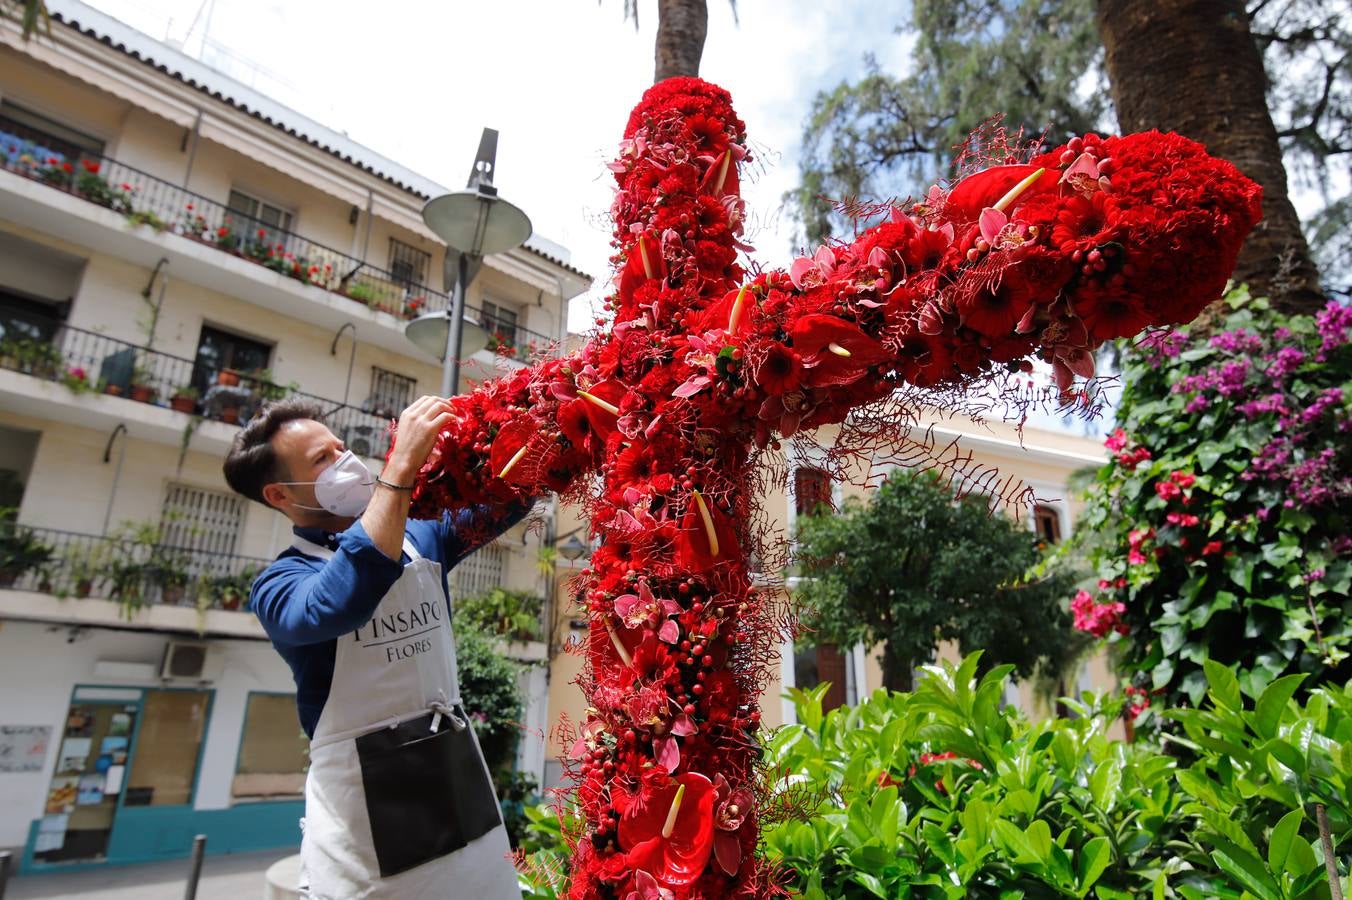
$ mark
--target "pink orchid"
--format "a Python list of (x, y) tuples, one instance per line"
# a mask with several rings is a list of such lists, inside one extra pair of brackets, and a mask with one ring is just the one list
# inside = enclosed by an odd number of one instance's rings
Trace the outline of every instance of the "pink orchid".
[(811, 258), (801, 257), (795, 260), (790, 269), (790, 279), (795, 288), (803, 291), (827, 282), (835, 270), (836, 256), (829, 246), (822, 245)]
[(979, 222), (981, 236), (991, 250), (1016, 250), (1028, 244), (1034, 236), (1029, 227), (1023, 223), (1011, 221), (1007, 214), (991, 207), (987, 207), (980, 213)]
[(1070, 189), (1088, 198), (1098, 191), (1107, 187), (1106, 180), (1100, 171), (1096, 158), (1087, 152), (1082, 152), (1065, 171), (1060, 179), (1060, 183), (1068, 185)]
[(635, 871), (634, 879), (636, 891), (632, 891), (627, 895), (626, 900), (675, 900), (675, 895), (672, 891), (662, 887), (652, 875), (643, 869)]
[(734, 791), (721, 773), (715, 779), (714, 825), (714, 854), (719, 864), (728, 875), (736, 875), (742, 861), (742, 846), (737, 834), (753, 807), (754, 799), (752, 792), (744, 786)]
[(645, 626), (658, 629), (658, 638), (668, 643), (676, 643), (679, 639), (679, 625), (671, 616), (678, 615), (681, 611), (681, 606), (676, 601), (666, 598), (659, 600), (653, 595), (646, 581), (639, 581), (637, 594), (627, 594), (617, 597), (614, 602), (614, 608), (617, 616), (623, 621), (627, 628), (633, 629)]

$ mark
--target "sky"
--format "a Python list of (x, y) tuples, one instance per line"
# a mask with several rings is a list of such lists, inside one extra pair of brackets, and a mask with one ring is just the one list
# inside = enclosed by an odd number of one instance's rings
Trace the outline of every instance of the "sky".
[[(614, 155), (630, 110), (652, 80), (657, 3), (639, 0), (639, 28), (624, 20), (622, 0), (499, 0), (491, 3), (460, 0), (284, 0), (85, 0), (93, 6), (158, 39), (180, 40), (188, 53), (409, 168), (452, 188), (464, 185), (484, 126), (500, 131), (495, 182), (502, 196), (528, 212), (537, 233), (570, 248), (573, 264), (594, 277), (596, 287), (570, 310), (570, 330), (586, 330), (609, 281), (609, 210), (613, 181), (603, 165)], [(736, 23), (729, 2), (709, 0), (709, 28), (700, 75), (730, 90), (759, 162), (744, 189), (751, 224), (750, 237), (762, 262), (787, 266), (793, 256), (793, 225), (781, 211), (783, 193), (795, 186), (801, 128), (816, 92), (860, 73), (865, 53), (873, 53), (884, 67), (900, 73), (908, 61), (908, 42), (894, 32), (905, 5), (891, 15), (879, 12), (879, 4), (854, 0), (826, 4), (804, 0), (739, 0)]]

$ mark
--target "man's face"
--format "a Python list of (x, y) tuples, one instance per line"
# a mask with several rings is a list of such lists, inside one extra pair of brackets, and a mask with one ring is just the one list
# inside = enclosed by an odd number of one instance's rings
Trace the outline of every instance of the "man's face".
[[(305, 419), (292, 421), (283, 425), (272, 438), (271, 442), (278, 461), (279, 474), (285, 482), (314, 482), (347, 448), (325, 425), (313, 420)], [(318, 519), (332, 517), (328, 513), (296, 508), (295, 504), (314, 507), (320, 506), (316, 498), (313, 483), (296, 484), (273, 484), (265, 487), (265, 496), (284, 513), (298, 523), (314, 522)]]

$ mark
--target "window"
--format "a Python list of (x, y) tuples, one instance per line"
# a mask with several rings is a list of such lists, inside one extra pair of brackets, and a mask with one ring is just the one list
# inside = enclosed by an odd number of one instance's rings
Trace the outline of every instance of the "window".
[(820, 506), (825, 505), (830, 510), (832, 497), (830, 476), (822, 470), (809, 467), (797, 467), (794, 472), (794, 495), (796, 515), (801, 516), (815, 514)]
[(408, 287), (420, 287), (426, 283), (431, 257), (429, 253), (404, 243), (391, 237), (389, 253), (389, 270), (392, 280)]
[(231, 793), (235, 801), (253, 801), (273, 799), (291, 799), (303, 796), (307, 759), (307, 742), (298, 722), (294, 695), (251, 692), (248, 697), (241, 741)]
[(141, 715), (141, 726), (135, 745), (126, 787), (125, 806), (186, 806), (191, 802), (197, 773), (201, 746), (205, 733), (210, 694), (204, 691), (149, 690), (145, 692)]
[(371, 393), (366, 405), (366, 411), (383, 418), (397, 418), (400, 414), (414, 399), (417, 380), (377, 367), (372, 366), (372, 376)]
[(483, 304), (483, 324), (490, 334), (490, 338), (496, 338), (500, 341), (515, 345), (517, 322), (517, 310), (486, 301)]
[(46, 149), (62, 155), (73, 161), (83, 156), (101, 157), (104, 149), (103, 141), (66, 126), (56, 121), (6, 101), (0, 101), (0, 132), (5, 132), (34, 143)]
[(232, 493), (209, 490), (183, 484), (171, 483), (167, 489), (162, 511), (160, 539), (164, 546), (194, 550), (218, 556), (228, 556), (234, 553), (244, 514), (244, 499)]
[(285, 244), (292, 230), (293, 218), (292, 213), (232, 188), (227, 205), (231, 211), (244, 215), (251, 223), (250, 232), (257, 228), (263, 228), (267, 233), (264, 238), (269, 242)]
[(1039, 504), (1034, 507), (1033, 514), (1034, 529), (1040, 542), (1051, 544), (1059, 542), (1061, 538), (1061, 523), (1059, 511), (1055, 507)]
[(35, 300), (0, 289), (0, 340), (30, 340), (42, 343), (52, 343), (56, 337), (57, 329), (65, 318), (65, 305)]
[(217, 373), (225, 369), (231, 369), (242, 374), (268, 368), (272, 346), (259, 341), (243, 337), (208, 326), (203, 326), (200, 337), (192, 379), (193, 386), (204, 393), (216, 380)]
[(848, 688), (852, 687), (852, 673), (848, 658), (833, 644), (821, 644), (817, 646), (798, 649), (794, 656), (794, 686), (805, 691), (818, 686), (823, 682), (830, 682), (830, 687), (823, 698), (823, 712), (843, 706), (847, 701)]

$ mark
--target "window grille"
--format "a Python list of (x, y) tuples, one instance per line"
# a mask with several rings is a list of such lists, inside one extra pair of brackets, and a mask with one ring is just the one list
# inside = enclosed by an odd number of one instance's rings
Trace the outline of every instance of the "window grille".
[(372, 366), (371, 394), (368, 401), (369, 413), (384, 418), (397, 418), (414, 399), (416, 387), (416, 380), (378, 367)]
[(429, 253), (404, 243), (394, 238), (390, 238), (389, 255), (389, 270), (392, 280), (409, 287), (426, 285), (431, 258)]
[(165, 546), (194, 550), (213, 555), (231, 555), (235, 553), (244, 513), (244, 499), (232, 493), (210, 490), (179, 483), (170, 483), (167, 488), (162, 512), (160, 542)]
[(502, 585), (508, 549), (496, 541), (477, 550), (451, 570), (451, 586), (452, 599), (475, 596)]

